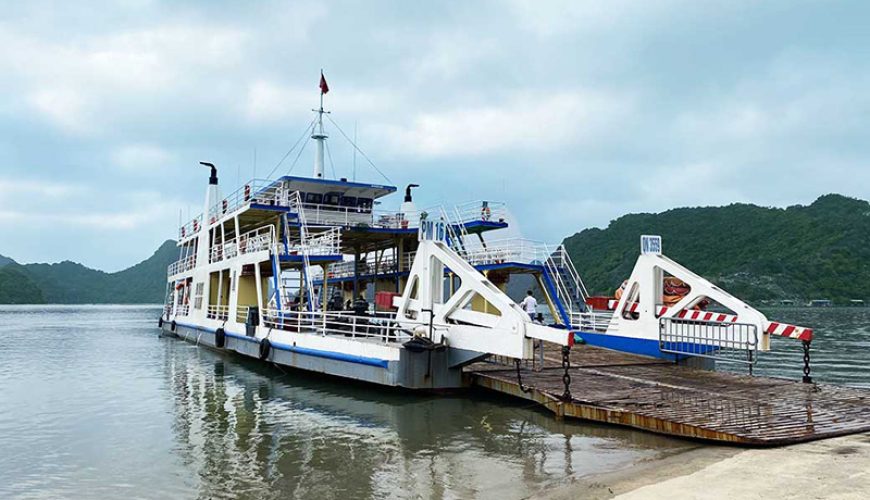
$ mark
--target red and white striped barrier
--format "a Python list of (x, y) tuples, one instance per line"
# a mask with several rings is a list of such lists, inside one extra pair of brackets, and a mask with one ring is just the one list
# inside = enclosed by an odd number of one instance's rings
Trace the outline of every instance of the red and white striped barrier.
[(813, 338), (813, 330), (810, 328), (801, 327), (782, 323), (770, 322), (765, 329), (765, 333), (772, 335), (774, 335), (798, 339), (804, 341), (811, 341)]
[[(769, 322), (763, 333), (797, 339), (804, 341), (811, 341), (813, 337), (813, 330), (809, 328), (775, 322)], [(738, 322), (738, 316), (728, 314), (696, 310), (681, 310), (675, 316), (682, 319), (726, 323), (734, 323)], [(625, 306), (625, 312), (637, 312), (639, 306), (639, 302), (632, 302)], [(659, 306), (657, 310), (657, 316), (660, 317), (667, 313), (670, 308), (663, 306)], [(612, 310), (616, 309), (618, 302), (617, 300), (610, 300), (607, 307)]]

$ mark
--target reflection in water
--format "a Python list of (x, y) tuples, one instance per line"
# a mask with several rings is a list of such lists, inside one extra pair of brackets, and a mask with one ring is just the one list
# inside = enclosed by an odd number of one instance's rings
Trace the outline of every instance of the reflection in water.
[(199, 350), (193, 354), (198, 362), (176, 356), (176, 346), (168, 347), (165, 369), (172, 386), (177, 414), (175, 429), (184, 463), (199, 474), (201, 498), (243, 495), (256, 498), (281, 496), (366, 498), (399, 496), (446, 497), (496, 496), (514, 498), (528, 495), (569, 476), (607, 470), (652, 455), (654, 448), (682, 446), (652, 435), (604, 427), (557, 423), (550, 415), (490, 400), (482, 393), (460, 396), (425, 396), (358, 385), (296, 373), (284, 373), (236, 358)]

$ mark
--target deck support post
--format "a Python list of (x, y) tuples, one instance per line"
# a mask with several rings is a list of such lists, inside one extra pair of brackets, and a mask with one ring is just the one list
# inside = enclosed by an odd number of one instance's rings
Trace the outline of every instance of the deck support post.
[(810, 364), (810, 350), (811, 340), (802, 340), (804, 368), (803, 366), (803, 377), (802, 379), (803, 383), (812, 383), (812, 378), (810, 375), (811, 371)]

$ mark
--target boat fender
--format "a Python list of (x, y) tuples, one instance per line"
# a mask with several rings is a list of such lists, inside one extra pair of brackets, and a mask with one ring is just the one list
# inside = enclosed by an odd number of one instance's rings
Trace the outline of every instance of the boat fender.
[(171, 323), (171, 331), (174, 332), (176, 331), (176, 327), (177, 327), (176, 321), (173, 320)]
[(225, 344), (225, 332), (224, 328), (220, 327), (215, 332), (215, 346), (218, 348), (224, 348)]
[(158, 320), (158, 327), (161, 328), (163, 327), (163, 323), (164, 323), (162, 315)]
[(403, 344), (404, 348), (411, 352), (417, 353), (436, 350), (444, 346), (436, 344), (428, 338), (419, 336), (415, 336), (411, 339)]
[(271, 349), (271, 344), (269, 340), (264, 338), (260, 343), (259, 350), (259, 359), (265, 361), (269, 356)]

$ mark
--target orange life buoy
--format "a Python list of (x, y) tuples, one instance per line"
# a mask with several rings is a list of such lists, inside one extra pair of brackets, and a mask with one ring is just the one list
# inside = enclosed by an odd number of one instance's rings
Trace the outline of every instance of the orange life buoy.
[(491, 217), (491, 210), (488, 205), (484, 205), (482, 208), (481, 212), (482, 220), (485, 221), (489, 221)]

